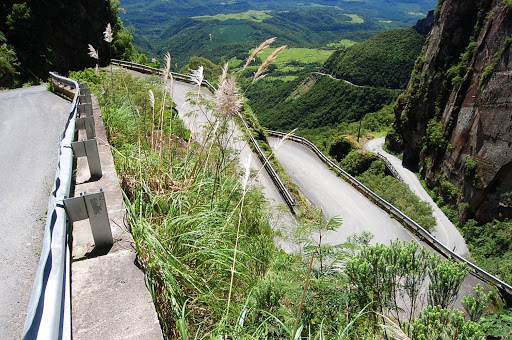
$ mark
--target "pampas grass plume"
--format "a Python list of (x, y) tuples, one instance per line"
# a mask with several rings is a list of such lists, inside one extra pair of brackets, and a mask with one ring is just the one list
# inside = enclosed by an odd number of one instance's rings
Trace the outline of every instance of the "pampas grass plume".
[(87, 54), (92, 58), (93, 58), (97, 60), (99, 59), (99, 56), (97, 50), (95, 50), (93, 46), (90, 44), (88, 44), (89, 53)]
[(248, 58), (245, 65), (244, 64), (243, 70), (253, 61), (256, 55), (260, 53), (272, 43), (277, 39), (274, 37), (269, 39), (268, 39), (258, 46), (251, 54)]
[(154, 109), (155, 101), (154, 94), (152, 90), (150, 88), (148, 91), (149, 96), (149, 100), (152, 108)]
[(272, 54), (267, 57), (267, 58), (258, 69), (254, 74), (253, 83), (262, 78), (265, 76), (264, 73), (268, 67), (277, 57), (283, 50), (287, 48), (287, 47), (288, 46), (284, 45), (275, 50)]
[(170, 73), (171, 63), (171, 57), (169, 52), (167, 52), (164, 59), (165, 61), (166, 66), (164, 70), (164, 83), (166, 83)]
[(219, 76), (219, 81), (218, 83), (220, 87), (226, 79), (227, 77), (228, 68), (229, 66), (227, 62), (226, 62), (222, 68), (222, 72), (220, 78)]
[(239, 89), (236, 83), (236, 80), (233, 76), (229, 78), (224, 80), (219, 86), (215, 93), (215, 98), (214, 98), (217, 109), (220, 115), (224, 118), (231, 116), (235, 116), (239, 110), (243, 102), (243, 99), (239, 92)]
[(103, 32), (104, 36), (104, 40), (109, 43), (111, 43), (113, 41), (113, 37), (112, 32), (111, 25), (109, 22), (108, 24), (105, 31)]

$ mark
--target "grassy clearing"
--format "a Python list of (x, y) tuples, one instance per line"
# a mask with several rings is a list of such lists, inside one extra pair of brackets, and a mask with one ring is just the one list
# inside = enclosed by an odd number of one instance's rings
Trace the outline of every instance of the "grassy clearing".
[(269, 11), (250, 10), (245, 12), (228, 14), (219, 14), (211, 16), (200, 16), (192, 17), (193, 19), (202, 20), (216, 20), (225, 21), (231, 19), (240, 20), (244, 20), (256, 22), (262, 22), (266, 19), (272, 18)]
[(298, 76), (288, 75), (284, 76), (274, 77), (270, 76), (265, 78), (270, 81), (275, 80), (279, 80), (285, 82), (290, 82), (295, 80), (298, 79)]
[(345, 48), (353, 46), (358, 43), (357, 42), (349, 39), (342, 39), (337, 42), (335, 42), (327, 44), (327, 47), (336, 48)]
[(345, 15), (351, 18), (351, 19), (350, 23), (355, 24), (361, 24), (365, 22), (365, 20), (360, 16), (356, 14), (343, 14)]
[[(275, 61), (275, 65), (279, 67), (287, 64), (291, 62), (298, 62), (304, 64), (321, 63), (323, 64), (329, 57), (332, 53), (332, 51), (328, 50), (305, 48), (288, 48), (283, 51)], [(273, 48), (269, 48), (260, 53), (259, 57), (263, 60), (276, 50)]]

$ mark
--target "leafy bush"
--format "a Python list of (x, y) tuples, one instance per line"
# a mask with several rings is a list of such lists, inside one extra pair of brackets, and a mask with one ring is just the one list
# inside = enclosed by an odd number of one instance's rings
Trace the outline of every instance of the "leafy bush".
[(339, 162), (345, 158), (353, 148), (352, 144), (350, 140), (344, 137), (342, 137), (336, 141), (332, 143), (329, 149), (329, 155), (335, 159)]
[(412, 333), (411, 340), (444, 339), (474, 340), (484, 338), (484, 332), (479, 324), (472, 321), (465, 321), (463, 311), (445, 309), (438, 306), (428, 306), (421, 315), (421, 317), (415, 320), (412, 326)]
[(19, 83), (18, 79), (19, 75), (19, 64), (17, 56), (12, 46), (9, 46), (5, 37), (1, 31), (0, 34), (0, 88), (11, 88), (16, 87)]
[(376, 159), (374, 155), (364, 152), (360, 150), (353, 150), (348, 153), (348, 155), (341, 161), (340, 165), (343, 169), (352, 175), (355, 176), (359, 175), (368, 170), (371, 165)]

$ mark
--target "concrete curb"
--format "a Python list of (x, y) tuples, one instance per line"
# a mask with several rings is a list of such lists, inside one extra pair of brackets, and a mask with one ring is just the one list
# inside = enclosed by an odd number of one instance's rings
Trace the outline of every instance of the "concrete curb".
[[(111, 151), (107, 139), (97, 99), (93, 94), (92, 98), (96, 135), (103, 174), (99, 180), (89, 181), (90, 176), (86, 158), (82, 157), (77, 162), (75, 197), (84, 192), (96, 193), (103, 189), (105, 194), (111, 229), (114, 241), (112, 248), (101, 251), (95, 250), (91, 231), (88, 220), (73, 223), (72, 277), (71, 275), (73, 335), (73, 339), (152, 339), (159, 340), (163, 338), (151, 296), (145, 285), (144, 274), (135, 264), (136, 253), (133, 240), (129, 229), (124, 203)], [(85, 131), (81, 131), (78, 140), (85, 138)]]

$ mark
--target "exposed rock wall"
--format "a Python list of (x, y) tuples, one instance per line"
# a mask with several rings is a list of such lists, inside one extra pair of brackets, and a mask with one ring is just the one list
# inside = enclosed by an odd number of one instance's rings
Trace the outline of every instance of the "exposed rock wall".
[(459, 205), (461, 216), (475, 218), (482, 222), (512, 217), (512, 54), (510, 50), (512, 29), (512, 5), (503, 0), (482, 0), (469, 3), (465, 0), (443, 0), (436, 11), (434, 26), (429, 36), (422, 55), (417, 63), (407, 90), (397, 103), (395, 111), (397, 117), (396, 130), (403, 137), (404, 153), (404, 163), (410, 167), (419, 169), (431, 187), (436, 187), (445, 198)]

